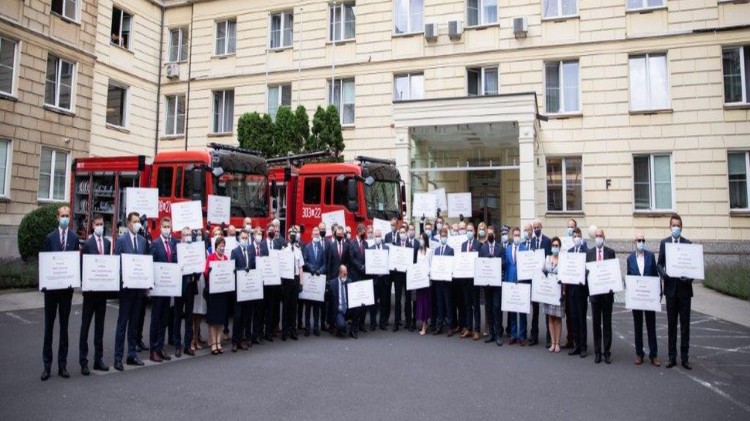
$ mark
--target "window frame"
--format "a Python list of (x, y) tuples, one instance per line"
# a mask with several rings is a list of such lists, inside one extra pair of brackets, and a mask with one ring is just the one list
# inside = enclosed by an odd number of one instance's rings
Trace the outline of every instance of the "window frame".
[[(585, 201), (584, 200), (584, 194), (585, 190), (584, 181), (584, 174), (583, 155), (566, 155), (564, 156), (547, 156), (545, 159), (545, 190), (546, 210), (547, 213), (565, 214), (570, 213), (582, 213)], [(581, 209), (569, 209), (567, 197), (567, 172), (566, 163), (568, 159), (576, 159), (580, 160), (580, 197)], [(561, 210), (550, 209), (549, 194), (549, 173), (548, 168), (550, 159), (560, 160), (561, 170), (562, 208)]]
[(466, 28), (476, 28), (492, 26), (498, 25), (500, 17), (499, 14), (499, 1), (495, 0), (495, 21), (489, 22), (485, 22), (485, 2), (489, 0), (476, 0), (478, 9), (477, 14), (477, 24), (473, 25), (470, 24), (469, 13), (469, 1), (471, 0), (466, 0), (464, 9), (465, 13)]
[[(475, 97), (491, 95), (495, 95), (499, 94), (500, 85), (499, 74), (499, 66), (481, 66), (477, 67), (466, 67), (466, 78), (467, 96), (471, 97)], [(487, 70), (492, 70), (496, 73), (496, 78), (497, 92), (488, 94), (486, 91), (485, 82), (485, 76)], [(470, 94), (469, 73), (478, 71), (479, 75), (479, 83), (480, 85), (477, 94)]]
[[(729, 204), (730, 212), (735, 212), (739, 211), (743, 212), (750, 211), (750, 151), (736, 150), (729, 150), (727, 153), (727, 178), (729, 193)], [(747, 207), (732, 207), (731, 184), (729, 169), (729, 155), (743, 155), (745, 163), (745, 179), (746, 189), (745, 193), (747, 200)]]
[[(328, 79), (327, 82), (327, 104), (336, 106), (339, 114), (340, 123), (342, 127), (352, 127), (355, 125), (356, 117), (356, 88), (355, 77), (346, 78)], [(351, 83), (354, 90), (354, 101), (350, 104), (344, 102), (344, 83)], [(344, 117), (343, 106), (351, 105), (353, 110), (352, 122), (345, 122)], [(334, 90), (338, 84), (339, 86), (339, 102), (338, 104), (334, 102)]]
[[(61, 8), (60, 12), (54, 10), (54, 6), (55, 0), (50, 1), (50, 13), (58, 16), (65, 20), (77, 23), (81, 22), (80, 21), (80, 0), (60, 0)], [(73, 17), (67, 16), (65, 13), (66, 8), (65, 5), (67, 3), (74, 3), (75, 11), (74, 9), (75, 16)]]
[[(186, 98), (185, 94), (175, 94), (171, 95), (165, 95), (165, 112), (164, 131), (164, 135), (168, 137), (179, 137), (185, 135), (185, 130), (187, 122), (185, 118), (187, 110)], [(175, 102), (173, 123), (173, 127), (171, 129), (175, 131), (169, 134), (169, 128), (167, 123), (169, 120), (169, 103), (171, 98), (174, 98)], [(179, 105), (180, 99), (185, 105), (185, 113), (182, 114), (183, 118), (183, 131), (179, 133), (176, 132), (178, 125), (179, 110)]]
[[(634, 154), (632, 162), (633, 169), (632, 174), (633, 179), (632, 191), (633, 209), (634, 213), (669, 213), (674, 212), (676, 200), (675, 182), (674, 159), (673, 154), (669, 153), (657, 152), (659, 153), (642, 153)], [(656, 157), (665, 157), (669, 157), (670, 181), (670, 190), (671, 202), (669, 208), (656, 208), (656, 188), (654, 177), (655, 171), (655, 166), (654, 162)], [(636, 209), (636, 202), (635, 172), (635, 158), (649, 157), (649, 209)]]
[[(424, 76), (424, 72), (411, 72), (407, 73), (394, 74), (393, 79), (393, 102), (404, 101), (419, 100), (424, 99), (425, 94), (424, 87), (425, 78)], [(409, 98), (405, 99), (401, 98), (396, 98), (397, 94), (396, 90), (397, 82), (396, 84), (397, 79), (402, 77), (407, 77), (408, 85)], [(417, 76), (422, 76), (422, 87), (421, 98), (412, 98), (411, 94), (412, 90), (412, 78)]]
[[(114, 45), (131, 51), (134, 29), (134, 15), (119, 6), (113, 5), (112, 12), (112, 19), (114, 19), (114, 15), (118, 10), (120, 13), (120, 17), (119, 34), (114, 34), (112, 26), (110, 29), (110, 45)], [(128, 32), (127, 45), (123, 45), (122, 39), (123, 25), (126, 16), (129, 18), (129, 27)], [(112, 39), (116, 35), (121, 41), (116, 42)]]
[[(50, 58), (57, 59), (55, 78), (54, 82), (55, 86), (54, 103), (48, 103), (46, 96), (46, 84), (49, 80), (45, 69), (45, 92), (44, 105), (53, 109), (73, 113), (76, 106), (75, 102), (76, 94), (77, 72), (77, 63), (48, 52), (47, 65), (48, 67)], [(70, 107), (67, 108), (60, 106), (60, 89), (62, 74), (62, 66), (64, 62), (65, 62), (71, 65), (70, 99)]]
[[(345, 2), (329, 4), (328, 11), (328, 43), (342, 43), (356, 40), (356, 31), (357, 27), (356, 12), (356, 1), (343, 1)], [(354, 27), (353, 34), (350, 38), (345, 38), (345, 25), (346, 7), (351, 8), (354, 17), (353, 24)], [(338, 10), (339, 21), (336, 23), (336, 10)], [(338, 40), (335, 36), (337, 31), (340, 37)]]
[[(421, 27), (416, 29), (412, 27), (412, 7), (411, 0), (393, 0), (393, 35), (403, 36), (424, 33), (424, 25), (425, 27), (424, 18), (424, 0), (420, 0), (422, 13), (421, 14)], [(396, 23), (397, 21), (398, 8), (397, 6), (399, 1), (405, 1), (407, 10), (406, 13), (406, 19), (407, 27), (404, 32), (398, 32)]]
[(661, 0), (663, 4), (656, 6), (650, 6), (647, 4), (649, 0), (639, 0), (642, 6), (638, 7), (630, 7), (628, 4), (628, 0), (625, 0), (625, 8), (626, 12), (633, 12), (646, 11), (659, 9), (663, 9), (667, 8), (666, 0)]
[[(50, 185), (47, 197), (39, 197), (39, 187), (37, 190), (37, 200), (40, 202), (69, 202), (71, 165), (71, 152), (47, 146), (42, 146), (42, 149), (49, 149), (52, 153), (50, 160)], [(56, 168), (55, 166), (57, 153), (62, 153), (66, 154), (65, 175), (63, 199), (54, 199), (54, 176)], [(40, 153), (39, 160), (39, 183), (41, 184), (42, 177), (41, 170), (43, 153)]]
[[(276, 116), (279, 109), (283, 107), (288, 107), (291, 111), (292, 83), (283, 83), (281, 84), (267, 85), (266, 106), (266, 113), (275, 121)], [(272, 114), (270, 107), (271, 90), (278, 88), (277, 107)], [(283, 92), (283, 88), (289, 86), (289, 94), (290, 102), (288, 106), (281, 103), (284, 97)]]
[(19, 61), (20, 41), (0, 33), (0, 48), (6, 42), (10, 42), (14, 43), (13, 60), (11, 68), (11, 84), (10, 91), (4, 91), (0, 89), (0, 97), (6, 96), (15, 98), (17, 94), (17, 80), (19, 72)]
[[(582, 103), (581, 80), (581, 69), (579, 57), (574, 59), (564, 59), (548, 61), (544, 61), (544, 73), (543, 78), (545, 101), (545, 114), (555, 116), (578, 115), (582, 114)], [(565, 104), (564, 87), (564, 63), (575, 62), (578, 67), (578, 76), (577, 85), (578, 97), (577, 110), (569, 111), (563, 109)], [(558, 67), (558, 82), (560, 89), (559, 101), (558, 108), (564, 110), (555, 112), (550, 112), (547, 108), (547, 79), (546, 75), (547, 69), (547, 65), (552, 63), (557, 63)]]
[[(746, 105), (750, 105), (750, 88), (748, 88), (748, 77), (750, 77), (750, 69), (747, 69), (745, 65), (745, 49), (750, 50), (750, 45), (735, 45), (733, 46), (726, 46), (722, 47), (722, 76), (723, 98), (724, 104), (729, 106)], [(723, 60), (723, 55), (726, 50), (731, 50), (735, 49), (739, 50), (740, 78), (742, 97), (741, 101), (727, 102), (726, 97), (726, 75)]]
[(130, 97), (130, 87), (121, 83), (114, 81), (110, 79), (108, 83), (107, 100), (107, 107), (109, 104), (109, 95), (110, 85), (123, 90), (122, 106), (121, 115), (121, 124), (119, 125), (108, 121), (108, 110), (105, 110), (105, 121), (106, 125), (119, 128), (128, 128), (128, 116)]
[[(236, 53), (237, 18), (227, 18), (227, 19), (215, 21), (214, 28), (214, 40), (213, 38), (214, 56), (221, 57), (235, 55)], [(221, 52), (218, 51), (217, 45), (219, 38), (218, 30), (220, 25), (224, 25), (225, 34)], [(234, 50), (230, 52), (229, 51), (230, 40), (233, 36), (234, 40)], [(234, 32), (231, 37), (229, 33), (229, 27), (230, 23), (234, 23)]]
[[(663, 110), (667, 110), (671, 109), (671, 81), (670, 76), (668, 54), (665, 52), (653, 52), (651, 53), (636, 54), (628, 56), (628, 65), (629, 91), (630, 95), (629, 100), (629, 108), (630, 112), (646, 112)], [(658, 107), (651, 104), (652, 96), (652, 76), (650, 72), (650, 58), (658, 56), (662, 56), (664, 59), (666, 82), (665, 92), (666, 90), (666, 104), (662, 107)], [(630, 61), (635, 59), (643, 59), (645, 68), (646, 75), (645, 94), (647, 98), (648, 105), (644, 108), (634, 108), (633, 103), (633, 98), (634, 92), (631, 85), (631, 79), (633, 74)]]
[[(575, 11), (571, 14), (563, 14), (563, 4), (566, 0), (542, 0), (541, 5), (541, 17), (542, 21), (553, 20), (562, 20), (576, 17), (580, 16), (580, 13), (578, 5), (578, 0), (568, 0), (569, 1), (573, 1), (575, 6)], [(545, 16), (545, 2), (548, 3), (553, 2), (557, 3), (558, 14), (555, 15)]]
[[(268, 36), (268, 49), (275, 51), (293, 48), (294, 42), (294, 10), (283, 10), (272, 13), (269, 15)], [(273, 18), (279, 15), (280, 23), (280, 40), (278, 46), (273, 46)], [(288, 46), (285, 42), (285, 33), (287, 32), (286, 21), (286, 16), (291, 16), (291, 27), (290, 38), (288, 41)]]
[(12, 177), (12, 163), (13, 143), (12, 139), (8, 138), (0, 138), (0, 145), (5, 143), (6, 151), (6, 157), (3, 177), (4, 183), (0, 183), (0, 188), (2, 188), (2, 191), (0, 191), (0, 198), (10, 199), (10, 181)]
[[(233, 134), (234, 122), (235, 89), (224, 89), (222, 90), (218, 90), (212, 91), (212, 115), (211, 134)], [(231, 98), (232, 96), (231, 118), (228, 123), (226, 120), (227, 104), (227, 93), (231, 93)], [(220, 109), (217, 114), (216, 105), (216, 95), (222, 95), (220, 102)], [(227, 130), (226, 123), (230, 125)], [(223, 128), (225, 130), (219, 130)]]
[[(168, 31), (167, 59), (167, 63), (179, 63), (186, 62), (188, 57), (189, 43), (188, 28), (183, 26), (181, 27), (169, 28)], [(177, 56), (176, 60), (172, 60), (171, 53), (174, 46), (172, 44), (172, 31), (178, 31), (178, 35)]]

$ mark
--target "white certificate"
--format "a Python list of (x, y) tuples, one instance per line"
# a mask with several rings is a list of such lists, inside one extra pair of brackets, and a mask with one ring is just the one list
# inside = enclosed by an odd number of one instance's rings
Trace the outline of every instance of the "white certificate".
[(120, 256), (111, 255), (84, 254), (82, 268), (82, 291), (119, 291), (120, 287)]
[(414, 290), (430, 287), (429, 270), (429, 260), (423, 260), (421, 262), (411, 265), (406, 272), (406, 284), (407, 290)]
[(256, 269), (247, 271), (243, 270), (238, 270), (236, 274), (237, 286), (236, 284), (237, 300), (239, 302), (257, 300), (262, 300), (264, 297), (262, 272)]
[(436, 203), (436, 196), (431, 193), (414, 193), (413, 198), (411, 212), (413, 218), (420, 218), (424, 216), (431, 218), (435, 217), (437, 208)]
[(132, 212), (138, 212), (141, 216), (145, 215), (150, 218), (158, 218), (159, 214), (158, 199), (158, 188), (141, 188), (129, 187), (125, 189), (126, 197), (126, 214), (130, 214)]
[(467, 220), (471, 218), (472, 212), (472, 200), (471, 193), (452, 193), (447, 195), (448, 217), (457, 218), (463, 215)]
[(358, 307), (374, 305), (375, 301), (374, 297), (373, 280), (369, 279), (370, 280), (363, 280), (355, 282), (351, 282), (347, 284), (348, 301), (348, 306), (351, 310)]
[(154, 276), (154, 286), (150, 294), (151, 296), (174, 297), (178, 297), (182, 295), (182, 272), (178, 263), (165, 263), (153, 262)]
[(562, 292), (561, 285), (558, 284), (557, 274), (551, 273), (545, 276), (542, 271), (537, 271), (532, 279), (532, 286), (531, 299), (535, 302), (559, 306), (561, 305), (561, 300), (560, 302)]
[(454, 256), (433, 255), (431, 259), (430, 278), (434, 281), (452, 281), (453, 275), (453, 268)]
[(507, 312), (525, 313), (527, 314), (531, 313), (531, 308), (530, 293), (531, 285), (508, 282), (502, 282), (502, 291), (501, 310)]
[(81, 286), (81, 268), (80, 255), (78, 251), (70, 251), (66, 252), (39, 252), (39, 289), (55, 290), (66, 289), (71, 287), (76, 288)]
[(474, 280), (474, 286), (493, 286), (500, 287), (502, 279), (502, 258), (478, 258), (474, 260), (475, 269)]
[(315, 301), (320, 302), (324, 302), (324, 297), (326, 282), (326, 277), (323, 275), (316, 276), (307, 272), (302, 272), (302, 290), (299, 295), (299, 299)]
[(231, 198), (222, 196), (212, 195), (207, 195), (207, 215), (206, 220), (212, 224), (219, 224), (223, 223), (228, 224), (230, 223), (230, 218)]
[(586, 253), (561, 253), (558, 258), (558, 278), (562, 283), (569, 284), (582, 285), (585, 283)]
[(588, 279), (589, 294), (594, 295), (605, 294), (611, 292), (618, 292), (623, 290), (622, 276), (621, 272), (619, 259), (607, 259), (600, 261), (590, 262), (586, 263), (586, 268), (589, 272)]
[[(270, 256), (256, 256), (256, 268), (260, 270), (264, 285), (269, 286), (276, 286), (281, 285), (281, 278), (279, 274), (278, 256), (277, 253), (270, 253)], [(276, 249), (274, 252), (278, 252)]]
[(414, 249), (410, 247), (391, 246), (389, 247), (388, 264), (388, 269), (404, 273), (412, 266), (414, 259)]
[(184, 202), (175, 202), (170, 205), (172, 220), (172, 231), (174, 232), (181, 231), (184, 227), (188, 227), (192, 230), (199, 230), (203, 229), (203, 222), (201, 202), (199, 201), (186, 201)]
[(205, 268), (206, 252), (203, 241), (200, 241), (192, 243), (177, 243), (177, 252), (178, 262), (182, 267), (183, 274), (203, 273)]
[(445, 188), (440, 188), (432, 191), (431, 193), (435, 195), (436, 207), (440, 209), (442, 214), (448, 211), (448, 205), (447, 201)]
[(544, 250), (542, 249), (537, 250), (517, 251), (517, 280), (531, 280), (535, 272), (540, 270), (543, 268), (545, 260)]
[(669, 276), (677, 278), (684, 277), (690, 279), (705, 279), (704, 270), (703, 245), (698, 244), (666, 243), (665, 246), (666, 271)]
[(345, 214), (343, 210), (338, 210), (340, 211), (336, 211), (324, 213), (321, 214), (321, 219), (326, 225), (328, 232), (332, 232), (331, 227), (336, 224), (342, 227), (342, 230), (345, 226)]
[(462, 253), (457, 253), (454, 258), (453, 278), (467, 279), (468, 278), (474, 278), (475, 274), (475, 266), (474, 262), (478, 257), (478, 252), (464, 252)]
[(277, 256), (278, 266), (278, 271), (281, 278), (286, 279), (294, 279), (295, 271), (295, 256), (293, 251), (279, 250), (268, 251), (270, 254), (274, 254)]
[(123, 288), (144, 289), (149, 289), (154, 287), (154, 278), (153, 259), (151, 255), (122, 254), (121, 261)]
[(392, 231), (391, 230), (390, 222), (386, 220), (375, 218), (374, 217), (372, 227), (373, 225), (373, 234), (374, 234), (376, 230), (380, 230), (382, 235), (383, 241), (385, 241), (385, 235)]
[(384, 249), (379, 250), (375, 249), (365, 249), (365, 260), (366, 274), (371, 275), (385, 275), (389, 274), (388, 263), (388, 250)]
[(234, 275), (235, 264), (233, 261), (228, 260), (224, 261), (213, 261), (209, 263), (210, 270), (209, 279), (209, 293), (213, 294), (216, 293), (230, 292), (235, 290), (235, 273)]
[(625, 304), (627, 309), (636, 310), (643, 310), (661, 312), (661, 289), (659, 277), (646, 277), (626, 275)]

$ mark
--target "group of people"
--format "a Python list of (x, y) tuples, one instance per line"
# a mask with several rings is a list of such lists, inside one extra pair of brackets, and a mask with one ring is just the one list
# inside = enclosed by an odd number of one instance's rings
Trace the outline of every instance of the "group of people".
[[(505, 329), (501, 286), (475, 286), (473, 279), (455, 279), (451, 282), (431, 281), (430, 286), (414, 291), (407, 289), (406, 272), (392, 271), (387, 275), (367, 275), (365, 250), (405, 247), (413, 250), (413, 263), (429, 262), (432, 256), (449, 256), (461, 252), (477, 252), (479, 257), (502, 259), (502, 282), (531, 283), (530, 279), (518, 279), (517, 253), (530, 250), (545, 250), (544, 273), (556, 273), (560, 253), (586, 253), (586, 262), (616, 258), (614, 250), (605, 245), (604, 229), (596, 229), (593, 247), (589, 249), (575, 220), (569, 219), (565, 236), (548, 238), (542, 231), (542, 222), (537, 220), (521, 229), (461, 221), (449, 227), (439, 215), (434, 224), (422, 218), (418, 226), (392, 218), (387, 234), (364, 224), (357, 225), (354, 237), (350, 227), (334, 224), (329, 232), (324, 222), (312, 229), (310, 244), (302, 243), (300, 226), (289, 227), (286, 238), (281, 238), (278, 220), (264, 227), (253, 227), (251, 218), (245, 218), (243, 229), (214, 227), (209, 236), (184, 227), (179, 242), (203, 241), (207, 257), (204, 271), (182, 275), (182, 295), (175, 297), (149, 297), (149, 290), (120, 287), (113, 367), (121, 372), (125, 365), (144, 365), (137, 353), (149, 350), (149, 359), (157, 363), (171, 359), (164, 343), (174, 345), (174, 356), (193, 355), (206, 344), (214, 355), (223, 354), (222, 342), (231, 342), (232, 353), (279, 339), (298, 340), (298, 331), (319, 336), (323, 330), (338, 336), (357, 337), (369, 327), (369, 331), (389, 329), (393, 314), (392, 330), (405, 329), (425, 334), (453, 336), (502, 345), (534, 346), (539, 343), (540, 305), (534, 302), (528, 319), (526, 313), (505, 312)], [(587, 312), (591, 302), (595, 362), (611, 363), (613, 293), (590, 295), (587, 284), (561, 285), (560, 305), (544, 304), (540, 307), (547, 326), (546, 348), (554, 354), (570, 348), (568, 355), (588, 356)], [(669, 369), (677, 364), (676, 336), (679, 322), (681, 341), (680, 352), (682, 367), (691, 369), (688, 357), (692, 280), (669, 277), (665, 269), (665, 243), (672, 242), (690, 243), (681, 235), (682, 219), (676, 214), (670, 218), (671, 235), (661, 241), (658, 258), (646, 248), (643, 234), (635, 234), (634, 249), (627, 258), (627, 275), (660, 277), (667, 305)], [(236, 292), (211, 292), (211, 262), (233, 260), (235, 271), (256, 269), (256, 257), (269, 255), (269, 250), (286, 250), (294, 254), (294, 279), (281, 279), (281, 285), (263, 285), (263, 300), (237, 301)], [(113, 243), (103, 235), (103, 217), (96, 215), (92, 218), (92, 232), (80, 249), (82, 254), (151, 254), (154, 262), (180, 263), (170, 217), (161, 218), (159, 236), (153, 240), (143, 235), (140, 215), (134, 212), (127, 215), (127, 230)], [(44, 290), (45, 322), (42, 381), (49, 379), (53, 360), (52, 341), (55, 319), (59, 313), (58, 375), (67, 379), (68, 325), (73, 289)], [(109, 371), (103, 359), (103, 334), (108, 292), (84, 292), (79, 351), (81, 374), (89, 376), (88, 333), (94, 320), (94, 370)], [(635, 330), (636, 365), (644, 363), (643, 320), (647, 331), (650, 364), (659, 366), (654, 311), (632, 310)], [(79, 240), (69, 228), (70, 207), (61, 206), (56, 213), (59, 225), (45, 240), (44, 251), (79, 251)], [(349, 307), (347, 285), (365, 279), (373, 279), (375, 304), (371, 306)], [(327, 277), (324, 302), (299, 300), (304, 284), (303, 272)], [(151, 303), (149, 346), (141, 340), (148, 299)], [(465, 237), (460, 250), (452, 250), (448, 238), (457, 235)], [(201, 339), (201, 319), (208, 325), (207, 342)], [(564, 318), (567, 340), (561, 345)], [(482, 328), (482, 301), (485, 322)], [(231, 251), (226, 247), (238, 243)]]

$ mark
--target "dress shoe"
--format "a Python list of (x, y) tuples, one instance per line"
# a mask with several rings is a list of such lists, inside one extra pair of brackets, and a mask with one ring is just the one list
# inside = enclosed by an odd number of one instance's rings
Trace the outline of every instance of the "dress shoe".
[(578, 348), (576, 348), (571, 351), (568, 352), (569, 357), (570, 356), (579, 355), (581, 354), (581, 350)]
[(607, 364), (611, 364), (612, 360), (611, 361), (611, 356), (609, 355), (605, 355), (604, 358), (605, 363)]
[(442, 329), (438, 329), (436, 330), (435, 330), (433, 334), (437, 336), (437, 335), (441, 335), (443, 334), (443, 330)]
[(643, 363), (643, 357), (641, 356), (637, 356), (635, 360), (635, 364), (638, 365), (644, 364)]
[(519, 344), (521, 347), (526, 346), (527, 342), (526, 340), (522, 339), (520, 341), (519, 339)]
[(120, 371), (124, 371), (124, 369), (123, 365), (121, 361), (116, 361), (114, 364), (114, 366), (115, 370)]
[(66, 369), (65, 367), (60, 367), (58, 370), (58, 375), (63, 378), (69, 378), (70, 376), (70, 375)]
[(416, 330), (416, 326), (415, 326), (412, 324), (410, 324), (408, 329), (410, 333), (411, 332), (414, 332)]
[(90, 371), (87, 364), (85, 363), (81, 365), (81, 374), (85, 376), (89, 376), (90, 375)]
[(474, 332), (472, 337), (473, 341), (477, 341), (481, 339), (479, 332)]
[[(378, 327), (383, 331), (387, 331), (388, 326), (386, 324), (382, 324)], [(398, 326), (397, 323), (394, 327), (394, 331), (396, 331)]]
[(298, 339), (298, 337), (296, 333), (292, 333), (290, 336), (290, 337), (292, 340), (297, 341)]
[(471, 331), (464, 329), (465, 330), (461, 332), (460, 338), (468, 338), (473, 336)]
[[(534, 346), (538, 344), (538, 339), (534, 338), (532, 338), (528, 340), (528, 346)], [(549, 348), (549, 347), (550, 346), (546, 347)]]
[[(163, 362), (163, 360), (159, 354), (160, 353), (154, 352), (156, 351), (151, 351), (150, 353), (149, 360), (159, 363)], [(130, 361), (132, 360), (128, 359), (127, 362), (128, 365), (133, 365)]]
[(189, 348), (187, 348), (184, 350), (184, 354), (187, 355), (191, 356), (195, 356), (195, 352), (191, 349)]
[(399, 328), (398, 324), (394, 324), (392, 331), (395, 332), (396, 332), (400, 329)]
[(692, 367), (690, 363), (686, 361), (683, 361), (682, 363), (682, 367), (687, 370), (692, 370)]
[(374, 332), (376, 330), (376, 326), (375, 325), (371, 325), (369, 328), (370, 333), (371, 332)]
[(249, 350), (250, 348), (249, 344), (245, 341), (244, 341), (240, 343), (240, 349), (244, 350), (245, 351)]
[(263, 344), (263, 340), (261, 339), (255, 338), (251, 340), (251, 343), (255, 345), (261, 345)]
[(109, 367), (100, 360), (95, 362), (93, 368), (96, 371), (101, 371), (105, 372), (109, 371)]
[(266, 335), (265, 340), (268, 342), (273, 342), (273, 337), (270, 335)]
[(586, 350), (581, 350), (580, 354), (580, 358), (586, 358), (587, 356), (588, 355)]
[(304, 337), (309, 337), (310, 333), (310, 331), (306, 330), (304, 333)]
[(351, 332), (350, 331), (349, 336), (354, 339), (358, 339), (358, 337), (357, 333), (353, 332)]
[(493, 335), (489, 336), (484, 341), (484, 343), (491, 343), (496, 341), (496, 337)]
[(654, 358), (650, 358), (651, 364), (652, 365), (656, 367), (660, 367), (660, 365), (661, 365), (659, 360), (658, 357), (652, 357)]
[(182, 351), (180, 347), (177, 347), (175, 350), (175, 357), (177, 358), (181, 358), (182, 355)]
[(281, 337), (281, 340), (285, 342), (287, 339), (286, 333), (285, 335), (284, 333)]
[(146, 364), (145, 363), (136, 357), (132, 358), (128, 357), (126, 360), (126, 365), (137, 366), (143, 366)]
[(316, 337), (320, 337), (321, 334), (319, 329), (315, 329), (313, 332), (313, 333)]
[(48, 369), (44, 369), (44, 370), (40, 377), (42, 381), (45, 381), (49, 379), (50, 377), (50, 370)]
[[(140, 348), (141, 351), (147, 351), (149, 350), (149, 347), (145, 345), (145, 343), (141, 340), (137, 342), (136, 347), (136, 348)], [(140, 351), (136, 350), (139, 352), (141, 352)]]
[(509, 344), (507, 345), (513, 345), (518, 343), (519, 342), (515, 339), (509, 339), (507, 343)]
[(170, 361), (171, 359), (171, 357), (162, 350), (163, 351), (158, 351), (159, 356), (165, 361)]
[(669, 360), (668, 365), (667, 363), (666, 368), (672, 368), (676, 366), (676, 361), (674, 360)]
[(596, 364), (600, 364), (602, 360), (602, 356), (600, 354), (596, 354), (595, 357), (594, 361)]
[(503, 341), (502, 338), (497, 338), (496, 343), (497, 346), (501, 346), (503, 345)]
[(453, 336), (456, 331), (453, 329), (449, 329), (447, 336), (448, 338), (449, 336), (449, 338)]

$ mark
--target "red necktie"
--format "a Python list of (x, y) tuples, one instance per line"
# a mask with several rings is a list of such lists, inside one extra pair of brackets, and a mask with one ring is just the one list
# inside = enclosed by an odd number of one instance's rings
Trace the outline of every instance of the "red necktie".
[(602, 252), (602, 249), (598, 249), (598, 259), (596, 260), (601, 261), (603, 260)]
[(468, 242), (467, 251), (470, 252), (471, 252), (471, 241)]
[(164, 243), (166, 251), (167, 259), (168, 262), (171, 262), (171, 250), (170, 248), (167, 240), (165, 240)]

